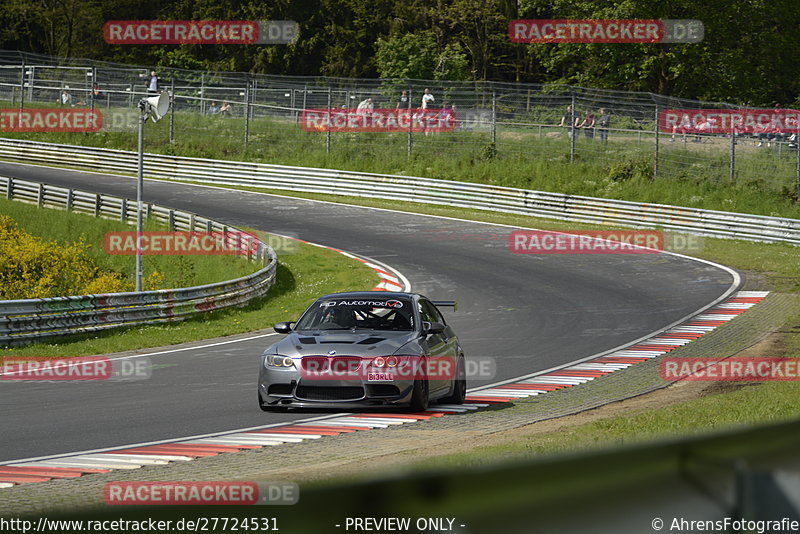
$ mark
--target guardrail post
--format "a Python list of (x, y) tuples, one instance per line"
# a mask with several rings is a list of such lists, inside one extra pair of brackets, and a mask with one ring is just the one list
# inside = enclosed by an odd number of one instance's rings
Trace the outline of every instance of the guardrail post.
[(491, 154), (493, 158), (496, 156), (496, 133), (497, 128), (496, 111), (496, 93), (493, 89), (492, 94), (492, 112), (491, 135)]
[(175, 229), (175, 211), (171, 209), (170, 209), (168, 213), (168, 227), (169, 231), (174, 231)]
[(245, 96), (244, 94), (245, 102), (245, 121), (244, 144), (247, 148), (249, 141), (250, 115), (250, 82), (249, 77), (245, 79)]
[(74, 190), (72, 189), (68, 189), (67, 193), (66, 202), (66, 209), (69, 213), (73, 210), (74, 196)]
[(211, 220), (207, 220), (206, 223), (206, 232), (211, 233), (213, 232), (213, 224)]
[(14, 180), (13, 178), (9, 177), (8, 180), (8, 184), (6, 194), (6, 198), (10, 200), (13, 200)]
[(655, 116), (654, 131), (655, 139), (654, 156), (655, 156), (653, 172), (653, 179), (657, 178), (659, 169), (659, 148), (660, 150), (659, 141), (660, 138), (659, 133), (658, 123), (659, 115), (659, 107), (657, 102), (655, 105)]
[(189, 231), (192, 232), (195, 230), (196, 219), (196, 215), (192, 213), (189, 218)]
[(412, 134), (413, 130), (413, 123), (412, 100), (412, 91), (409, 87), (408, 92), (408, 105), (409, 121), (409, 125), (407, 137), (407, 157), (410, 157), (412, 153), (412, 148), (413, 138)]
[(95, 194), (94, 216), (99, 218), (101, 211), (101, 206), (102, 198), (100, 194)]
[(120, 220), (121, 222), (125, 222), (127, 221), (127, 217), (128, 205), (127, 198), (122, 198), (121, 203), (120, 216)]
[(575, 129), (576, 107), (576, 100), (574, 92), (572, 92), (571, 97), (571, 101), (570, 124), (569, 128), (570, 142), (570, 162), (574, 162), (575, 154), (575, 141), (576, 133)]
[(730, 167), (729, 178), (732, 183), (735, 179), (735, 157), (736, 137), (735, 133), (732, 129), (731, 135), (730, 152)]
[(330, 86), (328, 86), (327, 101), (327, 117), (326, 140), (326, 153), (330, 154), (331, 150), (331, 132), (332, 110), (332, 90)]

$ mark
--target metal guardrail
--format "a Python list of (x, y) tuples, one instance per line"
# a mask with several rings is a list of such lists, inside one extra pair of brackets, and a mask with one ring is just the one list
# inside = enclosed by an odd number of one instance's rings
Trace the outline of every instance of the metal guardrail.
[[(800, 220), (684, 207), (588, 197), (481, 184), (413, 177), (218, 160), (147, 154), (144, 171), (148, 177), (178, 181), (241, 186), (385, 199), (442, 205), (590, 223), (655, 228), (706, 236), (766, 242), (785, 242), (800, 246)], [(136, 173), (136, 154), (128, 151), (54, 144), (22, 140), (2, 139), (0, 143), (0, 160), (41, 163), (107, 172)]]
[[(17, 344), (51, 336), (104, 330), (116, 327), (178, 321), (200, 313), (243, 304), (266, 293), (275, 281), (277, 258), (273, 249), (253, 236), (254, 243), (247, 243), (248, 238), (237, 231), (235, 240), (244, 239), (239, 250), (246, 250), (250, 260), (263, 263), (264, 267), (250, 275), (232, 280), (186, 288), (150, 291), (0, 301), (0, 344)], [(99, 217), (113, 218), (125, 222), (135, 222), (137, 204), (122, 198), (80, 191), (7, 177), (0, 175), (0, 193), (6, 198), (34, 203), (40, 207), (58, 207)], [(168, 225), (170, 230), (201, 231), (226, 233), (236, 229), (222, 223), (191, 213), (167, 208), (152, 204), (146, 204), (147, 215)]]

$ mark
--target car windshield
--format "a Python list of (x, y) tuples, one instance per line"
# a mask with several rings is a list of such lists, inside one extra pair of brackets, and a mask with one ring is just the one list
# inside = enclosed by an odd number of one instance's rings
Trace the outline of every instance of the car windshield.
[(295, 330), (348, 330), (352, 329), (385, 330), (413, 330), (414, 324), (412, 306), (410, 300), (383, 299), (359, 300), (355, 299), (333, 299), (317, 301), (301, 318), (296, 325)]

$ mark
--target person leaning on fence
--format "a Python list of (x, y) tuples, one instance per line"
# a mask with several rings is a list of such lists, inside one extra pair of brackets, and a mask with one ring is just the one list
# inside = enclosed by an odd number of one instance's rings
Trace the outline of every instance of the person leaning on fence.
[(567, 106), (565, 114), (563, 115), (559, 126), (569, 128), (568, 135), (577, 136), (579, 120), (580, 120), (574, 112), (572, 106)]
[(232, 108), (230, 103), (226, 101), (223, 104), (219, 109), (219, 114), (223, 116), (230, 117), (232, 114)]
[(610, 116), (605, 108), (600, 108), (600, 115), (597, 121), (598, 132), (600, 140), (603, 142), (608, 142), (608, 130), (610, 126)]
[(364, 122), (364, 126), (370, 126), (374, 106), (372, 98), (367, 98), (359, 103), (356, 109), (356, 114), (362, 117)]
[(594, 130), (596, 123), (596, 118), (595, 114), (590, 111), (587, 111), (583, 120), (578, 127), (584, 129), (584, 131), (586, 138), (594, 138)]
[(209, 115), (216, 115), (220, 113), (220, 108), (217, 102), (216, 101), (212, 101), (207, 111), (208, 116)]

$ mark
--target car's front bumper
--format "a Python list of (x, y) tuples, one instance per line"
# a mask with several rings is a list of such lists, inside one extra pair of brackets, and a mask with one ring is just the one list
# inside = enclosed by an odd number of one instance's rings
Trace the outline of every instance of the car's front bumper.
[(414, 381), (403, 379), (390, 381), (342, 380), (310, 380), (302, 377), (296, 369), (267, 368), (262, 365), (259, 377), (259, 395), (263, 406), (309, 408), (340, 408), (392, 406), (406, 406), (410, 404), (413, 393)]

